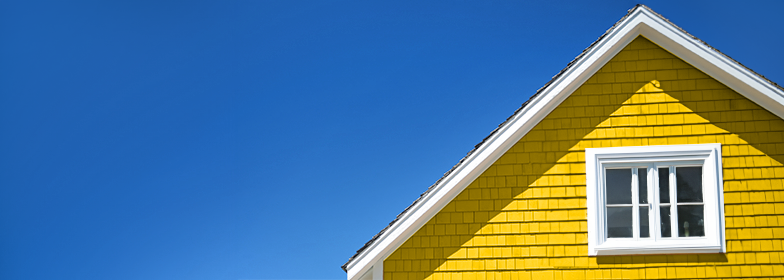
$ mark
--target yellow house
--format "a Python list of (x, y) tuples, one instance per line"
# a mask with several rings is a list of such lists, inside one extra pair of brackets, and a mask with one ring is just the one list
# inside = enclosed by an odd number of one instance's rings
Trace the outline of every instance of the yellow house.
[(703, 278), (784, 279), (784, 108), (784, 90), (681, 29), (647, 7), (638, 5), (572, 62), (433, 186), (344, 264), (348, 280), (415, 279), (452, 280), (583, 279), (690, 279)]

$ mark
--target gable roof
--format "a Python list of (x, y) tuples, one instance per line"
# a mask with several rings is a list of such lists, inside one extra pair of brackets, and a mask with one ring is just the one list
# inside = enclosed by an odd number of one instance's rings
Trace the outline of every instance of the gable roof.
[(677, 26), (645, 5), (638, 4), (542, 87), (518, 109), (478, 144), (464, 157), (382, 230), (355, 253), (342, 267), (348, 274), (348, 280), (355, 280), (368, 272), (375, 263), (382, 261), (436, 214), (540, 121), (630, 42), (638, 36), (643, 36), (655, 43), (778, 116), (784, 119), (784, 88), (748, 68)]

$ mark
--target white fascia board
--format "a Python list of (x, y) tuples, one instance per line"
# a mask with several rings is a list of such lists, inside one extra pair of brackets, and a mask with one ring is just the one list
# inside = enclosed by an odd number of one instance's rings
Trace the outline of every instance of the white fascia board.
[(639, 7), (614, 27), (611, 31), (553, 82), (493, 134), (473, 153), (466, 160), (407, 211), (374, 242), (357, 256), (347, 267), (347, 280), (356, 280), (370, 270), (377, 263), (381, 263), (393, 252), (433, 217), (537, 124), (627, 45), (638, 36), (642, 35), (699, 69), (784, 119), (784, 93), (780, 90), (755, 74), (690, 36), (644, 7)]

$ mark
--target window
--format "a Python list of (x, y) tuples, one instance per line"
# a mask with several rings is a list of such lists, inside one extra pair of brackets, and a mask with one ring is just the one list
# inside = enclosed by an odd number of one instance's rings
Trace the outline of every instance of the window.
[(589, 255), (663, 254), (676, 253), (712, 253), (725, 252), (721, 160), (721, 144), (688, 145), (604, 148), (586, 148), (586, 164)]

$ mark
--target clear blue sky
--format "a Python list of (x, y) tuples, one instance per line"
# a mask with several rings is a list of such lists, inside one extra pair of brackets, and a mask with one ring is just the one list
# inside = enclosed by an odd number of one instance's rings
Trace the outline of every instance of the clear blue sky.
[[(344, 279), (343, 263), (562, 68), (637, 3), (632, 1), (608, 1), (604, 4), (514, 1), (405, 2), (347, 1), (118, 1), (72, 2), (5, 1), (0, 4), (0, 279)], [(782, 2), (700, 1), (644, 2), (660, 14), (774, 82), (784, 83)]]

